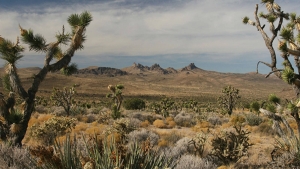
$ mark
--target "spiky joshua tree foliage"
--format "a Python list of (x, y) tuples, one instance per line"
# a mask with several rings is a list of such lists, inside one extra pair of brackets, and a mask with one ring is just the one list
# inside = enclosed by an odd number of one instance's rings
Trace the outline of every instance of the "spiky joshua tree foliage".
[[(21, 146), (24, 137), (28, 127), (28, 123), (34, 108), (34, 103), (35, 97), (41, 83), (49, 72), (55, 72), (61, 70), (70, 70), (68, 71), (64, 71), (68, 76), (74, 69), (74, 64), (70, 67), (69, 65), (74, 54), (78, 50), (83, 49), (83, 44), (86, 40), (85, 31), (86, 33), (86, 28), (92, 20), (92, 15), (88, 12), (84, 12), (80, 14), (73, 14), (68, 17), (68, 22), (71, 28), (71, 33), (65, 33), (64, 26), (62, 28), (62, 32), (56, 34), (56, 41), (51, 43), (47, 43), (44, 37), (39, 34), (34, 34), (32, 29), (26, 30), (19, 25), (21, 36), (21, 41), (29, 46), (29, 50), (45, 54), (45, 60), (42, 68), (33, 78), (32, 84), (27, 91), (24, 88), (19, 77), (16, 65), (17, 61), (23, 57), (22, 53), (25, 49), (20, 43), (19, 36), (15, 43), (3, 38), (0, 38), (0, 58), (6, 61), (5, 70), (6, 74), (9, 76), (9, 80), (12, 91), (19, 95), (25, 101), (24, 111), (24, 115), (22, 119), (19, 123), (21, 130), (17, 133), (13, 134), (10, 138), (13, 145)], [(59, 46), (60, 44), (67, 45), (67, 49), (63, 52)], [(52, 60), (56, 59), (56, 61)]]

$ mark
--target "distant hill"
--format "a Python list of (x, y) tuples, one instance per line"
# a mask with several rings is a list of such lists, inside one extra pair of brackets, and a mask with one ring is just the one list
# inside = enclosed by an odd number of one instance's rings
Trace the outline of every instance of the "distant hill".
[[(272, 76), (265, 78), (265, 75), (253, 72), (245, 73), (226, 73), (203, 70), (192, 63), (180, 69), (176, 69), (169, 67), (165, 69), (156, 63), (151, 66), (145, 66), (139, 63), (135, 63), (128, 67), (121, 69), (106, 67), (93, 66), (78, 70), (77, 74), (70, 76), (65, 76), (59, 73), (49, 73), (46, 78), (42, 83), (39, 90), (40, 93), (48, 97), (54, 87), (60, 87), (71, 86), (75, 84), (79, 84), (78, 91), (83, 96), (92, 96), (107, 95), (107, 85), (122, 84), (125, 86), (124, 95), (131, 96), (162, 96), (162, 95), (178, 97), (197, 97), (205, 99), (206, 97), (210, 97), (211, 101), (215, 101), (214, 98), (218, 97), (224, 86), (231, 85), (239, 89), (242, 97), (249, 100), (266, 99), (269, 94), (273, 93), (284, 99), (295, 98), (294, 93), (291, 86), (276, 77)], [(40, 69), (36, 67), (17, 69), (22, 81), (27, 91), (33, 80), (33, 75), (38, 73)], [(0, 76), (4, 75), (4, 68), (0, 68)], [(2, 84), (0, 84), (0, 91), (3, 91)]]
[(159, 64), (156, 63), (149, 67), (147, 66), (145, 66), (139, 63), (133, 63), (133, 65), (132, 66), (123, 68), (122, 70), (127, 72), (130, 73), (134, 74), (143, 73), (150, 73), (167, 74), (175, 74), (179, 72), (186, 71), (199, 70), (203, 70), (197, 67), (196, 67), (194, 63), (191, 63), (183, 68), (177, 70), (171, 67), (166, 68), (168, 69), (161, 68)]
[(100, 67), (92, 66), (90, 67), (78, 70), (76, 74), (84, 74), (101, 75), (105, 75), (110, 77), (119, 76), (127, 75), (128, 73), (125, 71), (123, 71), (119, 69), (107, 67)]
[(179, 70), (180, 72), (185, 71), (199, 70), (204, 70), (199, 68), (193, 63), (190, 63), (189, 65)]

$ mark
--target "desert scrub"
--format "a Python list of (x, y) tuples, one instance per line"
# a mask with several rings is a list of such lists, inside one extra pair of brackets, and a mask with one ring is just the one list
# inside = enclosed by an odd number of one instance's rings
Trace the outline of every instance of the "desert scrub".
[(44, 144), (49, 145), (53, 144), (54, 140), (57, 136), (60, 136), (65, 134), (71, 132), (71, 130), (75, 128), (77, 121), (75, 118), (61, 117), (53, 117), (51, 118), (40, 125), (38, 125), (34, 124), (30, 129), (30, 135), (35, 138), (36, 138), (42, 142)]
[(221, 121), (220, 117), (216, 116), (212, 117), (209, 117), (207, 120), (210, 124), (214, 126), (218, 125), (222, 125), (222, 119)]
[(30, 156), (28, 149), (15, 147), (11, 146), (7, 144), (0, 144), (0, 158), (2, 162), (1, 164), (1, 168), (18, 169), (29, 169), (36, 168), (38, 167), (34, 160), (31, 159)]
[(247, 125), (253, 126), (257, 126), (263, 122), (263, 119), (257, 115), (255, 115), (251, 113), (249, 114), (247, 114), (245, 115), (247, 123), (249, 124)]
[(176, 169), (213, 169), (217, 168), (217, 165), (212, 162), (207, 160), (207, 159), (192, 155), (188, 154), (181, 156), (175, 168)]
[(233, 115), (230, 120), (230, 122), (234, 125), (242, 125), (246, 120), (244, 116), (242, 115)]
[(249, 136), (250, 132), (246, 131), (245, 131), (239, 126), (234, 126), (235, 130), (235, 132), (227, 132), (223, 133), (220, 135), (216, 135), (212, 140), (212, 151), (209, 155), (215, 157), (223, 164), (227, 165), (231, 163), (235, 163), (242, 157), (247, 155), (248, 154), (248, 150), (252, 144), (249, 143)]
[(128, 134), (136, 129), (135, 127), (131, 125), (128, 119), (121, 118), (114, 121), (114, 123), (105, 130), (104, 133), (107, 136), (115, 133), (119, 135), (120, 135), (120, 140), (123, 144), (123, 142), (127, 142), (128, 136)]
[(175, 143), (175, 146), (171, 147), (169, 147), (169, 148), (165, 150), (166, 155), (169, 157), (173, 157), (174, 159), (178, 159), (180, 157), (185, 154), (192, 154), (193, 152), (193, 145), (190, 144), (191, 139), (192, 138), (184, 137), (182, 138)]
[(166, 133), (166, 135), (162, 135), (161, 137), (165, 140), (167, 141), (169, 146), (172, 146), (179, 140), (183, 137), (181, 134), (175, 131), (171, 131), (171, 132)]
[(129, 133), (128, 136), (128, 140), (129, 144), (135, 143), (135, 142), (140, 144), (148, 139), (150, 142), (151, 146), (153, 146), (157, 145), (159, 138), (160, 138), (158, 134), (157, 134), (152, 131), (144, 129), (139, 129), (141, 130), (135, 130)]
[(166, 124), (165, 124), (164, 120), (160, 120), (158, 119), (154, 121), (153, 124), (155, 127), (160, 128), (166, 128)]
[(147, 120), (144, 121), (140, 123), (140, 127), (145, 128), (149, 126), (150, 124), (151, 123)]
[(190, 127), (194, 125), (195, 125), (196, 122), (195, 119), (192, 114), (188, 114), (184, 112), (183, 112), (179, 113), (179, 114), (175, 116), (174, 121), (175, 121), (177, 125), (184, 127)]
[(146, 104), (145, 101), (139, 98), (131, 98), (133, 99), (128, 99), (124, 100), (123, 107), (127, 110), (138, 110), (145, 109)]
[(46, 168), (50, 169), (55, 168), (68, 169), (72, 168), (77, 169), (85, 168), (84, 169), (90, 168), (97, 169), (127, 169), (156, 169), (154, 168), (163, 169), (168, 168), (173, 169), (176, 164), (175, 160), (166, 156), (162, 153), (155, 151), (150, 145), (148, 140), (141, 143), (133, 143), (131, 146), (127, 147), (123, 144), (116, 143), (113, 137), (109, 141), (100, 139), (95, 136), (88, 139), (82, 137), (83, 145), (79, 146), (81, 144), (78, 139), (71, 139), (68, 135), (64, 143), (60, 144), (56, 142), (54, 148), (48, 147), (40, 146), (31, 150), (33, 155), (36, 158), (40, 160), (41, 168)]
[(176, 125), (176, 123), (172, 117), (167, 117), (166, 120), (167, 128), (174, 128)]

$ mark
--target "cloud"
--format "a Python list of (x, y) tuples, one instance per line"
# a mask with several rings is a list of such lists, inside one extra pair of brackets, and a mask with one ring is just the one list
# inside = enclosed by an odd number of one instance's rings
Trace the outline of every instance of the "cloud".
[[(19, 32), (18, 27), (19, 22), (25, 28), (32, 28), (35, 33), (41, 34), (50, 42), (55, 40), (54, 35), (61, 30), (63, 24), (67, 28), (67, 19), (70, 14), (77, 13), (87, 10), (93, 15), (93, 21), (87, 29), (87, 39), (84, 50), (76, 54), (87, 59), (77, 59), (79, 66), (98, 63), (109, 63), (118, 62), (120, 57), (127, 58), (131, 61), (140, 60), (144, 57), (146, 61), (161, 62), (156, 58), (162, 58), (164, 66), (171, 61), (179, 64), (187, 58), (196, 60), (192, 62), (201, 62), (197, 60), (198, 59), (209, 64), (217, 64), (217, 62), (228, 63), (228, 71), (231, 63), (242, 63), (244, 58), (251, 58), (252, 62), (246, 64), (253, 64), (259, 60), (270, 60), (268, 51), (260, 34), (255, 27), (247, 25), (243, 25), (241, 21), (243, 17), (247, 15), (251, 18), (253, 18), (255, 3), (259, 3), (259, 1), (247, 0), (229, 0), (225, 1), (221, 0), (167, 0), (163, 1), (159, 0), (151, 0), (147, 1), (135, 0), (119, 0), (113, 1), (109, 0), (93, 1), (66, 0), (49, 3), (42, 3), (28, 6), (22, 5), (0, 10), (0, 18), (1, 22), (0, 35), (9, 39), (14, 40)], [(285, 11), (294, 11), (296, 2), (286, 3), (282, 0), (277, 3), (279, 3)], [(129, 66), (123, 61), (123, 66), (121, 63), (113, 64), (122, 67)], [(26, 52), (25, 55), (36, 56), (36, 54), (31, 52)], [(258, 8), (264, 8), (261, 3)], [(30, 65), (31, 62), (27, 62), (26, 65)], [(25, 58), (21, 63), (26, 62)]]

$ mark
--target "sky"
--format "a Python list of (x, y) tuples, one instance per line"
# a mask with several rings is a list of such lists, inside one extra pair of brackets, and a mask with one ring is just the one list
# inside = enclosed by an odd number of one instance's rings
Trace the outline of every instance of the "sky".
[[(242, 24), (243, 16), (247, 16), (254, 21), (255, 4), (259, 4), (259, 11), (266, 11), (260, 0), (54, 0), (50, 1), (44, 0), (0, 0), (0, 36), (15, 42), (19, 34), (19, 24), (26, 29), (32, 29), (34, 33), (43, 35), (49, 44), (55, 40), (55, 34), (61, 32), (63, 24), (67, 31), (71, 31), (67, 22), (68, 16), (75, 13), (79, 14), (84, 11), (88, 11), (92, 14), (93, 19), (86, 32), (87, 40), (84, 44), (84, 49), (75, 53), (72, 62), (77, 63), (79, 68), (84, 68), (91, 66), (121, 68), (131, 66), (134, 62), (149, 66), (157, 63), (164, 68), (171, 67), (178, 69), (186, 66), (191, 63), (202, 69), (221, 72), (240, 73), (255, 72), (257, 61), (271, 62), (270, 55), (260, 34), (255, 27)], [(17, 63), (17, 67), (42, 67), (45, 54), (25, 50), (23, 59)], [(300, 6), (298, 0), (275, 0), (285, 12), (298, 12)], [(270, 68), (260, 64), (259, 73), (268, 73)], [(277, 49), (277, 39), (273, 46)], [(0, 59), (0, 65), (4, 65), (4, 61)], [(278, 60), (278, 68), (282, 61)], [(279, 58), (281, 53), (276, 51)], [(27, 49), (26, 45), (22, 44)]]

